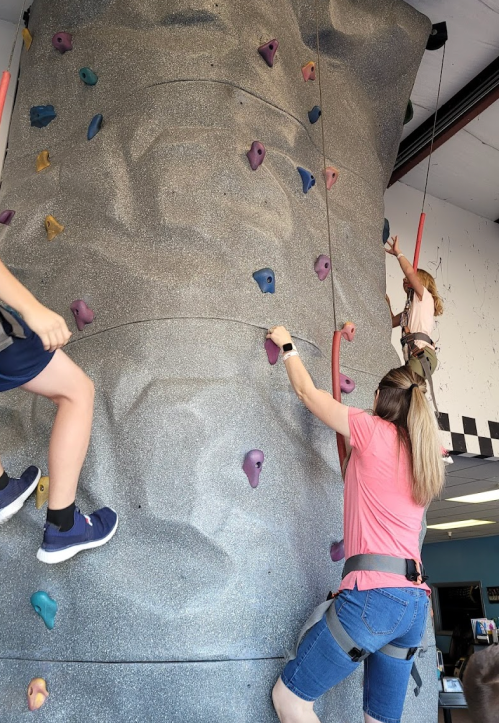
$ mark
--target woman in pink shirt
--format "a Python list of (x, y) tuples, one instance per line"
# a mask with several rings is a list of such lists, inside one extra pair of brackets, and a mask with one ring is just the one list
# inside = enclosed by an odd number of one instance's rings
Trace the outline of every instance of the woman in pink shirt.
[(426, 383), (407, 366), (391, 370), (381, 381), (376, 391), (373, 414), (341, 404), (328, 393), (316, 388), (302, 362), (287, 330), (279, 325), (270, 329), (268, 335), (283, 351), (283, 359), (292, 387), (299, 398), (314, 415), (349, 441), (351, 452), (345, 474), (344, 513), (345, 567), (339, 592), (331, 600), (317, 608), (307, 622), (298, 642), (296, 654), (287, 664), (273, 691), (273, 702), (281, 723), (319, 723), (313, 708), (314, 701), (364, 663), (364, 713), (366, 722), (398, 723), (401, 717), (414, 655), (421, 642), (426, 625), (429, 589), (421, 575), (419, 540), (425, 508), (441, 491), (444, 480), (444, 468), (436, 421), (425, 397)]

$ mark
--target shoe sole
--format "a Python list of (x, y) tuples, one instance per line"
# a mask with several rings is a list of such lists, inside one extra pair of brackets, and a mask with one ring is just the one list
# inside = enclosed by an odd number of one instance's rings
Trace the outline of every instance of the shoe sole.
[(28, 497), (33, 493), (37, 486), (41, 475), (41, 470), (39, 469), (35, 480), (25, 492), (6, 507), (0, 510), (0, 524), (2, 524), (8, 520), (18, 512), (23, 506)]
[(37, 559), (42, 562), (48, 564), (56, 564), (67, 560), (73, 557), (77, 554), (82, 551), (99, 547), (109, 542), (116, 532), (118, 525), (118, 516), (115, 525), (109, 534), (103, 539), (75, 545), (65, 549), (51, 552), (52, 551), (47, 551), (40, 547), (37, 553)]

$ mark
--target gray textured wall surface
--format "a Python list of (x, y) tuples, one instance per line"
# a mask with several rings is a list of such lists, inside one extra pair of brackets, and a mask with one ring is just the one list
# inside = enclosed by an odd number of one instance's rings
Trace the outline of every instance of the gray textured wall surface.
[[(77, 500), (84, 511), (108, 503), (118, 510), (122, 524), (110, 545), (52, 568), (35, 561), (44, 515), (31, 501), (1, 532), (2, 619), (0, 649), (2, 723), (31, 720), (23, 698), (30, 678), (45, 675), (52, 696), (36, 716), (39, 721), (180, 721), (184, 723), (274, 721), (269, 690), (282, 667), (282, 659), (312, 607), (339, 584), (341, 564), (330, 562), (329, 544), (342, 537), (342, 488), (334, 435), (302, 408), (289, 386), (282, 364), (270, 367), (263, 346), (266, 328), (279, 322), (287, 325), (316, 384), (330, 390), (330, 349), (333, 327), (351, 319), (358, 325), (356, 341), (342, 347), (342, 370), (358, 383), (347, 403), (369, 408), (378, 379), (398, 360), (391, 346), (382, 244), (383, 193), (396, 153), (406, 105), (431, 24), (400, 0), (232, 2), (133, 0), (36, 0), (32, 12), (33, 46), (24, 56), (0, 199), (0, 206), (17, 210), (1, 251), (2, 258), (41, 301), (63, 314), (75, 333), (67, 352), (95, 380), (97, 391), (95, 429)], [(16, 472), (29, 463), (44, 464), (53, 408), (19, 390), (0, 395), (1, 452), (7, 469)], [(304, 83), (300, 67), (316, 57), (316, 7), (319, 27), (322, 100), (326, 162), (340, 169), (340, 179), (328, 195), (334, 291), (331, 276), (321, 283), (312, 269), (317, 255), (329, 252), (321, 124), (309, 125), (307, 111), (319, 102), (319, 81)], [(354, 723), (362, 718), (361, 670), (317, 704), (323, 723)], [(437, 721), (433, 648), (421, 664), (426, 685), (417, 703), (409, 690), (404, 721)], [(55, 629), (48, 632), (30, 608), (29, 597), (37, 588), (47, 590), (59, 603)], [(259, 488), (251, 489), (241, 467), (246, 451), (260, 447), (266, 458)], [(96, 313), (95, 323), (78, 333), (68, 307), (76, 298), (85, 298)], [(30, 106), (51, 103), (59, 116), (44, 130), (29, 127)], [(251, 273), (267, 265), (276, 271), (276, 294), (262, 294)], [(262, 167), (252, 172), (245, 155), (253, 140), (263, 141), (268, 152)], [(51, 47), (51, 36), (62, 29), (73, 33), (74, 50), (62, 56)], [(272, 70), (258, 56), (257, 47), (275, 36), (280, 44)], [(42, 220), (52, 213), (66, 228), (53, 242), (47, 242)], [(310, 168), (318, 184), (304, 196), (296, 166)], [(104, 114), (104, 128), (91, 142), (86, 141), (87, 126), (96, 112)], [(99, 75), (96, 87), (83, 86), (77, 75), (83, 65)], [(48, 148), (52, 166), (36, 174), (35, 155)]]

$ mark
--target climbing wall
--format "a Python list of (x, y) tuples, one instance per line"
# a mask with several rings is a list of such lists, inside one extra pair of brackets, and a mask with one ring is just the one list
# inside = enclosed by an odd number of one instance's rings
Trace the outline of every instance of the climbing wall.
[[(399, 361), (390, 344), (390, 318), (384, 297), (383, 194), (394, 161), (407, 102), (430, 29), (429, 20), (399, 0), (260, 1), (152, 0), (35, 0), (30, 22), (34, 42), (23, 58), (0, 199), (0, 209), (16, 210), (1, 249), (2, 258), (42, 302), (64, 315), (74, 333), (67, 352), (95, 381), (97, 392), (93, 437), (77, 500), (84, 512), (108, 503), (118, 510), (121, 524), (111, 544), (57, 566), (45, 566), (35, 559), (45, 514), (31, 502), (1, 530), (0, 710), (2, 723), (32, 721), (25, 699), (30, 678), (45, 677), (50, 695), (36, 719), (53, 723), (137, 721), (180, 723), (274, 722), (269, 693), (298, 631), (311, 609), (339, 584), (342, 562), (331, 562), (330, 546), (342, 538), (342, 487), (334, 434), (310, 415), (292, 394), (282, 362), (270, 366), (264, 346), (267, 327), (285, 323), (318, 387), (331, 389), (330, 359), (332, 332), (351, 319), (358, 326), (354, 342), (342, 344), (342, 371), (357, 384), (345, 402), (369, 408), (380, 377)], [(44, 468), (53, 407), (16, 390), (0, 396), (1, 447), (5, 466), (14, 474), (33, 462)], [(361, 670), (317, 704), (322, 723), (357, 723), (362, 717)], [(404, 721), (437, 721), (434, 649), (420, 663), (425, 686), (417, 701), (409, 690)], [(58, 602), (55, 628), (48, 631), (29, 605), (30, 595), (41, 589)], [(260, 449), (265, 456), (258, 487), (251, 487), (241, 465), (250, 449)], [(94, 321), (78, 332), (69, 306), (80, 298), (96, 313)], [(43, 128), (30, 126), (30, 108), (53, 104), (57, 116)], [(263, 293), (252, 274), (267, 267), (274, 274), (275, 293)], [(263, 163), (253, 171), (246, 155), (255, 140), (267, 149)], [(71, 32), (73, 49), (60, 54), (50, 42), (55, 32)], [(274, 38), (280, 43), (271, 68), (256, 49)], [(320, 254), (331, 257), (332, 271), (321, 281), (313, 268)], [(48, 214), (65, 228), (49, 242), (43, 225)], [(325, 165), (336, 168), (337, 182), (326, 192), (322, 170)], [(298, 166), (312, 173), (317, 183), (305, 194)], [(98, 83), (86, 86), (78, 75), (83, 66), (97, 73)], [(47, 149), (51, 165), (36, 173), (36, 157)], [(103, 126), (87, 141), (89, 123), (102, 113)], [(312, 62), (317, 78), (305, 81), (301, 68)], [(307, 114), (317, 105), (323, 113), (315, 124)]]

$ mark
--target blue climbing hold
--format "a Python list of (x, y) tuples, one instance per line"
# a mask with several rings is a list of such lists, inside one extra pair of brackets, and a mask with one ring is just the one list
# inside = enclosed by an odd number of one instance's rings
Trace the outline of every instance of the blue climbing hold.
[(79, 70), (79, 76), (82, 81), (87, 85), (92, 86), (96, 84), (98, 80), (98, 76), (88, 67), (84, 67)]
[(258, 284), (260, 289), (263, 293), (275, 293), (275, 279), (274, 272), (269, 268), (263, 268), (253, 273), (253, 277)]
[(48, 629), (53, 629), (55, 624), (55, 616), (57, 612), (58, 606), (55, 600), (53, 600), (45, 591), (37, 591), (31, 596), (30, 601), (35, 611), (43, 620)]
[(41, 128), (47, 126), (57, 115), (53, 105), (47, 105), (45, 106), (33, 106), (30, 110), (30, 118), (31, 126)]
[(308, 112), (308, 117), (311, 124), (315, 124), (317, 122), (321, 115), (321, 111), (320, 107), (316, 105), (309, 111)]
[(387, 242), (390, 236), (390, 227), (388, 219), (385, 218), (384, 221), (383, 232), (382, 236), (383, 242), (384, 246)]
[(299, 166), (297, 169), (302, 179), (303, 185), (303, 191), (305, 194), (316, 184), (315, 178), (309, 171)]
[(92, 119), (89, 126), (87, 134), (87, 139), (89, 140), (93, 139), (95, 135), (99, 132), (102, 126), (103, 120), (103, 114), (96, 114)]

